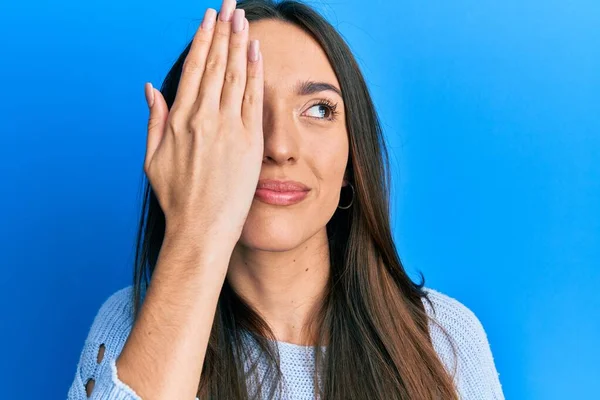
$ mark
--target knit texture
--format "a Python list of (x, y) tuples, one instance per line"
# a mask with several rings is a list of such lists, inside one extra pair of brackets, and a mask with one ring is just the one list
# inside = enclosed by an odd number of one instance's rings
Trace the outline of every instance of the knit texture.
[[(456, 353), (455, 358), (450, 342), (440, 327), (434, 321), (429, 323), (431, 337), (434, 348), (445, 367), (454, 376), (460, 400), (503, 400), (504, 397), (487, 336), (481, 323), (471, 310), (457, 300), (430, 288), (425, 288), (433, 304), (433, 309), (427, 301), (423, 301), (427, 314), (443, 327), (453, 340)], [(85, 388), (87, 381), (93, 379), (95, 383), (90, 400), (141, 400), (134, 390), (119, 379), (115, 361), (122, 349), (133, 325), (132, 286), (127, 286), (111, 295), (101, 306), (92, 324), (82, 350), (73, 382), (68, 393), (68, 400), (88, 400)], [(284, 390), (277, 399), (294, 400), (313, 400), (314, 385), (312, 380), (314, 356), (312, 348), (284, 342), (276, 342), (280, 353)], [(100, 363), (96, 362), (101, 344), (105, 346), (104, 356)]]

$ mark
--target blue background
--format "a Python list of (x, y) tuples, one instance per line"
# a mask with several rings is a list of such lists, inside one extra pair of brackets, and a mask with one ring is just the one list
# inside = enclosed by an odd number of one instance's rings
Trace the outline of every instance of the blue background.
[[(394, 181), (393, 224), (400, 255), (411, 275), (422, 269), (430, 286), (453, 296), (473, 310), (486, 328), (505, 393), (508, 399), (576, 399), (598, 398), (592, 382), (600, 376), (600, 303), (597, 291), (600, 284), (600, 4), (597, 0), (474, 1), (347, 1), (328, 1), (317, 6), (348, 40), (369, 82), (391, 149)], [(65, 399), (89, 327), (101, 303), (114, 291), (131, 283), (134, 242), (140, 201), (147, 112), (143, 91), (144, 81), (159, 86), (166, 72), (192, 36), (206, 7), (220, 8), (218, 1), (69, 1), (3, 2), (0, 9), (2, 95), (0, 99), (1, 249), (0, 303), (2, 308), (0, 397), (15, 399)]]

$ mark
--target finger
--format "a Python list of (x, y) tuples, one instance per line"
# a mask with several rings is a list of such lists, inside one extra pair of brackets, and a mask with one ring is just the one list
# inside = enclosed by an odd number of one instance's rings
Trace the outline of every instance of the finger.
[(247, 77), (245, 91), (243, 98), (242, 111), (242, 119), (246, 128), (262, 132), (264, 81), (264, 73), (263, 58), (260, 52), (259, 40), (252, 40), (249, 45), (248, 52)]
[(215, 112), (219, 111), (220, 100), (224, 76), (227, 63), (229, 42), (231, 27), (231, 20), (236, 4), (236, 0), (224, 0), (214, 31), (212, 43), (206, 61), (205, 68), (200, 85), (200, 90), (198, 94), (197, 105), (198, 109)]
[(163, 138), (168, 114), (168, 107), (161, 92), (152, 87), (151, 83), (146, 83), (145, 88), (146, 98), (148, 102), (150, 110), (150, 113), (148, 121), (148, 127), (146, 153), (144, 164), (145, 171), (147, 171), (153, 157)]
[(226, 69), (224, 82), (221, 97), (220, 110), (230, 115), (241, 116), (241, 111), (242, 97), (245, 89), (248, 54), (248, 23), (245, 17), (245, 11), (242, 9), (236, 9), (233, 16), (232, 29), (228, 57), (228, 63)]
[(183, 108), (190, 109), (197, 99), (199, 89), (206, 62), (206, 58), (210, 48), (212, 41), (217, 12), (213, 8), (208, 8), (205, 13), (204, 18), (200, 26), (195, 35), (183, 65), (181, 78), (178, 84), (177, 94), (172, 107), (173, 112)]

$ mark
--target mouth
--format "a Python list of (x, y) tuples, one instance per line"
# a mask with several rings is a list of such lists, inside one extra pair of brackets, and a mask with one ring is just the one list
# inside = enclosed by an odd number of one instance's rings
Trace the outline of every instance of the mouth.
[(267, 204), (287, 206), (298, 203), (306, 198), (311, 189), (301, 182), (290, 180), (285, 181), (272, 179), (259, 179), (255, 195), (256, 199)]
[(286, 206), (295, 204), (300, 202), (306, 198), (310, 190), (294, 191), (279, 191), (263, 188), (257, 188), (255, 194), (255, 198), (262, 202), (269, 204)]

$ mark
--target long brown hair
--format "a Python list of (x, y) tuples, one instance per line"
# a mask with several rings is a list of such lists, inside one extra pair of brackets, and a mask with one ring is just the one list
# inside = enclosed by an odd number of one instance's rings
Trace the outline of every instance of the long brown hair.
[[(265, 19), (276, 19), (297, 25), (317, 40), (324, 50), (341, 86), (343, 96), (350, 149), (346, 177), (356, 187), (353, 203), (349, 209), (338, 209), (326, 226), (330, 248), (330, 279), (314, 321), (318, 335), (315, 347), (315, 398), (330, 400), (457, 399), (457, 394), (451, 377), (436, 354), (429, 335), (429, 319), (421, 299), (428, 300), (422, 273), (420, 285), (410, 280), (400, 260), (393, 240), (389, 217), (390, 176), (388, 155), (377, 114), (364, 79), (350, 49), (339, 34), (325, 19), (309, 6), (297, 1), (241, 0), (236, 6), (243, 9), (249, 22)], [(276, 389), (281, 387), (279, 356), (273, 332), (259, 314), (231, 287), (226, 278), (219, 298), (198, 391), (199, 399), (232, 400), (274, 398)], [(136, 246), (134, 280), (134, 311), (136, 319), (146, 289), (153, 272), (164, 236), (165, 218), (153, 191), (147, 179)], [(243, 361), (235, 355), (246, 354), (246, 333), (269, 365), (264, 380), (257, 379), (256, 397), (251, 397), (247, 385)], [(171, 68), (162, 85), (161, 91), (170, 109), (174, 101), (184, 61), (191, 47), (191, 41)], [(327, 349), (323, 354), (319, 349), (325, 342)], [(264, 394), (262, 384), (271, 389)], [(248, 374), (257, 374), (257, 369), (251, 369)]]

